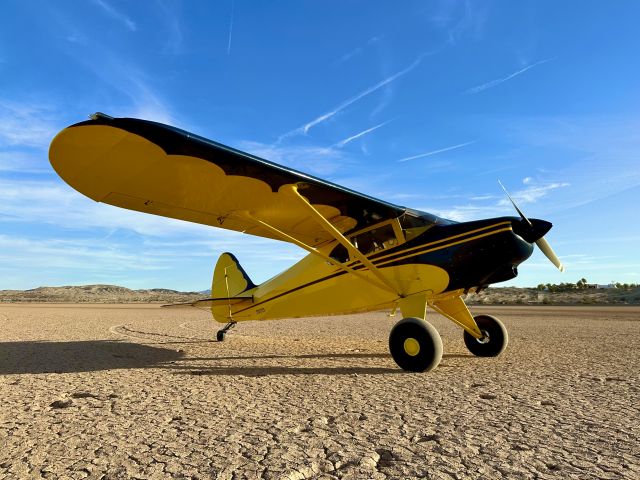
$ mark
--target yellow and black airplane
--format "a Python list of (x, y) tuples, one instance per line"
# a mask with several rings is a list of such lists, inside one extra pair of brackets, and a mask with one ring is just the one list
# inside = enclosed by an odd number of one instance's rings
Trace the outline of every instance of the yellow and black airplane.
[(192, 304), (209, 307), (215, 320), (227, 325), (218, 332), (217, 339), (222, 342), (227, 331), (239, 321), (334, 315), (399, 308), (404, 318), (391, 329), (389, 340), (390, 354), (402, 369), (422, 372), (436, 367), (442, 358), (442, 343), (438, 332), (424, 319), (428, 306), (464, 328), (464, 344), (477, 356), (498, 356), (506, 347), (509, 335), (501, 321), (489, 315), (472, 316), (461, 295), (516, 277), (518, 265), (532, 254), (534, 242), (560, 270), (564, 268), (543, 237), (552, 225), (546, 221), (526, 218), (514, 204), (521, 217), (503, 217), (460, 223), (388, 203), (220, 144), (176, 128), (154, 122), (130, 118), (114, 118), (97, 112), (90, 119), (62, 130), (51, 143), (49, 154), (52, 167), (69, 185), (94, 200), (125, 208), (293, 243), (310, 254), (282, 273), (259, 285), (254, 284), (231, 253), (222, 253), (214, 269), (211, 299)]

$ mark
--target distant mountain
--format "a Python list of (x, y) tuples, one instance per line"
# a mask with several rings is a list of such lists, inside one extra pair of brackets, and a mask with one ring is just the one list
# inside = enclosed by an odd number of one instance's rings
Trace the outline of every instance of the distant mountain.
[[(210, 298), (212, 291), (186, 292), (158, 288), (134, 290), (119, 286), (98, 284), (98, 285), (49, 287), (41, 287), (29, 290), (0, 290), (0, 303), (29, 302), (74, 303), (178, 303)], [(640, 288), (622, 289), (602, 289), (598, 288), (557, 292), (551, 292), (534, 288), (492, 287), (477, 294), (466, 295), (466, 302), (470, 305), (597, 305), (640, 305)]]
[(209, 297), (201, 292), (183, 292), (159, 288), (134, 290), (119, 286), (98, 284), (96, 285), (49, 287), (40, 287), (28, 290), (0, 290), (0, 302), (40, 302), (63, 303), (161, 303), (187, 302)]

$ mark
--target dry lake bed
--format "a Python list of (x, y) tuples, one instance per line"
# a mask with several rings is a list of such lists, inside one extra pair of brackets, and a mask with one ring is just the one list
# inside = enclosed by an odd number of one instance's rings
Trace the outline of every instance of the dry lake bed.
[(510, 332), (509, 349), (498, 359), (475, 358), (465, 350), (461, 329), (434, 313), (428, 317), (443, 337), (445, 355), (437, 370), (424, 374), (401, 372), (388, 354), (387, 335), (395, 320), (379, 313), (352, 316), (240, 324), (221, 344), (211, 341), (218, 327), (206, 312), (193, 309), (162, 309), (155, 305), (98, 305), (2, 304), (0, 314), (0, 479), (60, 478), (123, 479), (127, 478), (272, 479), (338, 478), (367, 479), (563, 478), (596, 479), (640, 479), (640, 307), (474, 307), (472, 312), (494, 314), (503, 320)]

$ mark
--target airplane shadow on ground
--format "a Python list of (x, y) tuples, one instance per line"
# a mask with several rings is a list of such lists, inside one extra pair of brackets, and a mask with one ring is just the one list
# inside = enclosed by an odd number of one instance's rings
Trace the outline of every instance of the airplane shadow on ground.
[(0, 342), (0, 374), (74, 373), (116, 369), (141, 368), (159, 366), (166, 362), (179, 360), (184, 354), (174, 349), (162, 348), (134, 343), (106, 340), (92, 340), (90, 341), (74, 341), (60, 342), (32, 341)]
[[(180, 363), (191, 361), (222, 361), (229, 362), (247, 360), (263, 360), (327, 359), (353, 359), (355, 364), (348, 366), (329, 366), (315, 367), (278, 365), (274, 366), (246, 365), (232, 365), (195, 367), (184, 364), (169, 366), (178, 374), (199, 376), (203, 375), (218, 376), (265, 376), (298, 374), (345, 375), (360, 374), (364, 375), (389, 374), (408, 374), (395, 365), (390, 367), (374, 366), (364, 366), (357, 364), (357, 359), (372, 358), (388, 358), (393, 364), (389, 353), (330, 353), (328, 354), (279, 355), (230, 356), (224, 357), (189, 358), (183, 358)], [(444, 354), (442, 360), (458, 358), (474, 358), (469, 354)], [(451, 366), (442, 362), (438, 368)]]
[[(363, 366), (359, 359), (391, 358), (388, 353), (324, 353), (297, 355), (265, 355), (206, 357), (185, 357), (181, 350), (121, 341), (101, 340), (57, 342), (35, 341), (0, 342), (0, 374), (73, 373), (136, 368), (166, 368), (178, 374), (224, 376), (240, 375), (245, 376), (262, 376), (296, 374), (315, 374), (336, 375), (359, 374), (396, 374), (404, 372), (394, 365), (389, 367), (377, 366)], [(353, 365), (315, 366), (281, 365), (229, 365), (228, 362), (252, 360), (258, 361), (320, 359), (353, 360)], [(188, 365), (192, 362), (224, 362), (228, 365), (208, 365), (203, 367)], [(449, 358), (466, 358), (472, 355), (445, 355), (442, 360)]]

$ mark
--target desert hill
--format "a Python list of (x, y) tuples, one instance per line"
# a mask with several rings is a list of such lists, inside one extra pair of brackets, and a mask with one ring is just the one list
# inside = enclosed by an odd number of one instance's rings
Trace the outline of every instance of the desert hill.
[(208, 292), (183, 292), (167, 289), (146, 289), (134, 290), (119, 286), (98, 284), (96, 285), (49, 287), (40, 287), (28, 290), (0, 290), (0, 302), (6, 303), (21, 302), (83, 303), (166, 303), (194, 301), (199, 299), (208, 298)]
[(491, 287), (479, 293), (468, 295), (465, 301), (470, 305), (552, 305), (640, 305), (640, 287), (627, 289), (609, 288), (578, 289), (563, 291), (551, 291), (534, 288), (499, 287)]
[[(82, 286), (40, 287), (28, 290), (0, 290), (0, 303), (35, 302), (68, 303), (173, 303), (193, 301), (210, 297), (210, 291), (190, 292), (183, 292), (167, 289), (143, 289), (135, 290), (113, 285), (86, 285)], [(640, 287), (625, 289), (580, 289), (565, 291), (547, 291), (534, 288), (492, 287), (477, 294), (471, 294), (466, 297), (467, 303), (471, 305), (623, 305), (640, 305)]]

